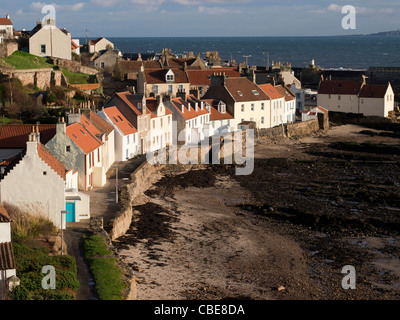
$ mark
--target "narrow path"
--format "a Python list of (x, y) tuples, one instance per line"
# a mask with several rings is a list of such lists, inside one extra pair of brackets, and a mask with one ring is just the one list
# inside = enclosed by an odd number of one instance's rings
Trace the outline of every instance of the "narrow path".
[[(142, 157), (123, 162), (116, 162), (111, 168), (109, 172), (107, 182), (104, 187), (85, 192), (84, 193), (90, 195), (90, 203), (91, 217), (97, 217), (102, 216), (104, 220), (105, 227), (120, 208), (116, 200), (115, 184), (116, 180), (116, 171), (113, 167), (118, 167), (118, 177), (119, 187), (129, 183), (130, 179), (130, 174), (136, 170), (147, 158)], [(75, 258), (77, 264), (78, 274), (78, 280), (80, 283), (80, 289), (77, 295), (77, 300), (97, 300), (98, 298), (94, 288), (94, 281), (92, 277), (88, 263), (84, 255), (83, 244), (83, 236), (86, 232), (89, 226), (89, 221), (87, 220), (78, 223), (67, 223), (67, 230), (64, 230), (64, 240), (67, 246), (67, 254)]]

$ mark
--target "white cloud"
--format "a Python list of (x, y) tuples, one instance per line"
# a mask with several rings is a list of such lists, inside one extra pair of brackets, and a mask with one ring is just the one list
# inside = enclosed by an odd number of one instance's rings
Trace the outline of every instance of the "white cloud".
[(209, 7), (199, 6), (198, 9), (199, 12), (202, 13), (210, 15), (215, 15), (230, 14), (234, 13), (235, 14), (239, 14), (242, 12), (239, 10), (231, 10), (227, 8), (219, 7)]
[(53, 6), (56, 10), (57, 11), (63, 11), (74, 12), (81, 11), (85, 5), (85, 3), (83, 2), (78, 3), (70, 5), (61, 5), (54, 3), (36, 2), (32, 2), (28, 10), (20, 9), (17, 12), (18, 15), (25, 14), (40, 12), (42, 13), (43, 6), (44, 7), (48, 5)]

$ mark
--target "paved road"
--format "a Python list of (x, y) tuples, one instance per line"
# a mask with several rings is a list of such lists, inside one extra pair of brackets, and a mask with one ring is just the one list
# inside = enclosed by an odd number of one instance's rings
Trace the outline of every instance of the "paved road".
[[(90, 203), (91, 217), (97, 217), (102, 216), (104, 220), (104, 226), (107, 226), (109, 221), (120, 208), (116, 201), (115, 182), (116, 184), (116, 171), (113, 167), (118, 167), (118, 177), (119, 187), (129, 183), (130, 174), (145, 161), (144, 157), (122, 162), (116, 162), (110, 170), (107, 176), (109, 177), (105, 186), (101, 188), (97, 188), (83, 193), (90, 195)], [(89, 226), (89, 220), (78, 223), (68, 223), (67, 228), (64, 232), (64, 239), (67, 246), (67, 251), (68, 255), (73, 256), (76, 260), (78, 271), (78, 279), (80, 283), (80, 289), (77, 296), (77, 300), (94, 300), (98, 299), (94, 289), (94, 282), (87, 262), (84, 256), (83, 245), (83, 236), (86, 232)]]

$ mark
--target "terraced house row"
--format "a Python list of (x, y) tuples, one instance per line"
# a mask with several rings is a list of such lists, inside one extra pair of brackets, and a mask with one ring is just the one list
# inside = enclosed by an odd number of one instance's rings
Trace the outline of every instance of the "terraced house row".
[[(146, 93), (118, 92), (111, 96), (100, 110), (80, 109), (71, 110), (56, 124), (39, 124), (5, 125), (0, 128), (0, 202), (11, 202), (47, 217), (58, 227), (65, 227), (60, 217), (60, 211), (68, 210), (66, 222), (76, 222), (90, 218), (90, 198), (85, 192), (106, 185), (107, 173), (116, 161), (126, 161), (135, 157), (166, 148), (172, 144), (184, 145), (197, 144), (211, 136), (223, 132), (231, 132), (242, 129), (242, 123), (253, 122), (255, 127), (262, 129), (294, 121), (295, 111), (295, 97), (288, 88), (269, 84), (259, 86), (246, 77), (238, 77), (235, 73), (213, 72), (198, 70), (201, 74), (190, 77), (197, 79), (196, 86), (182, 85), (182, 79), (187, 80), (186, 74), (169, 68), (155, 72), (147, 70), (146, 77)], [(201, 96), (198, 87), (201, 83), (208, 91)]]

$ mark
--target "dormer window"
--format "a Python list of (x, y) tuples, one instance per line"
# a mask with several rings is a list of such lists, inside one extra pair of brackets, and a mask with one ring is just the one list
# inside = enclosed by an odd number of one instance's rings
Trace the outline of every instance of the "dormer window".
[(224, 103), (220, 102), (218, 105), (218, 112), (222, 113), (223, 114), (227, 113), (226, 112), (226, 105)]
[(174, 82), (175, 78), (175, 76), (173, 72), (171, 71), (173, 70), (169, 70), (166, 75), (166, 82)]
[(254, 95), (258, 96), (259, 94), (260, 93), (256, 90), (254, 90), (252, 91)]

